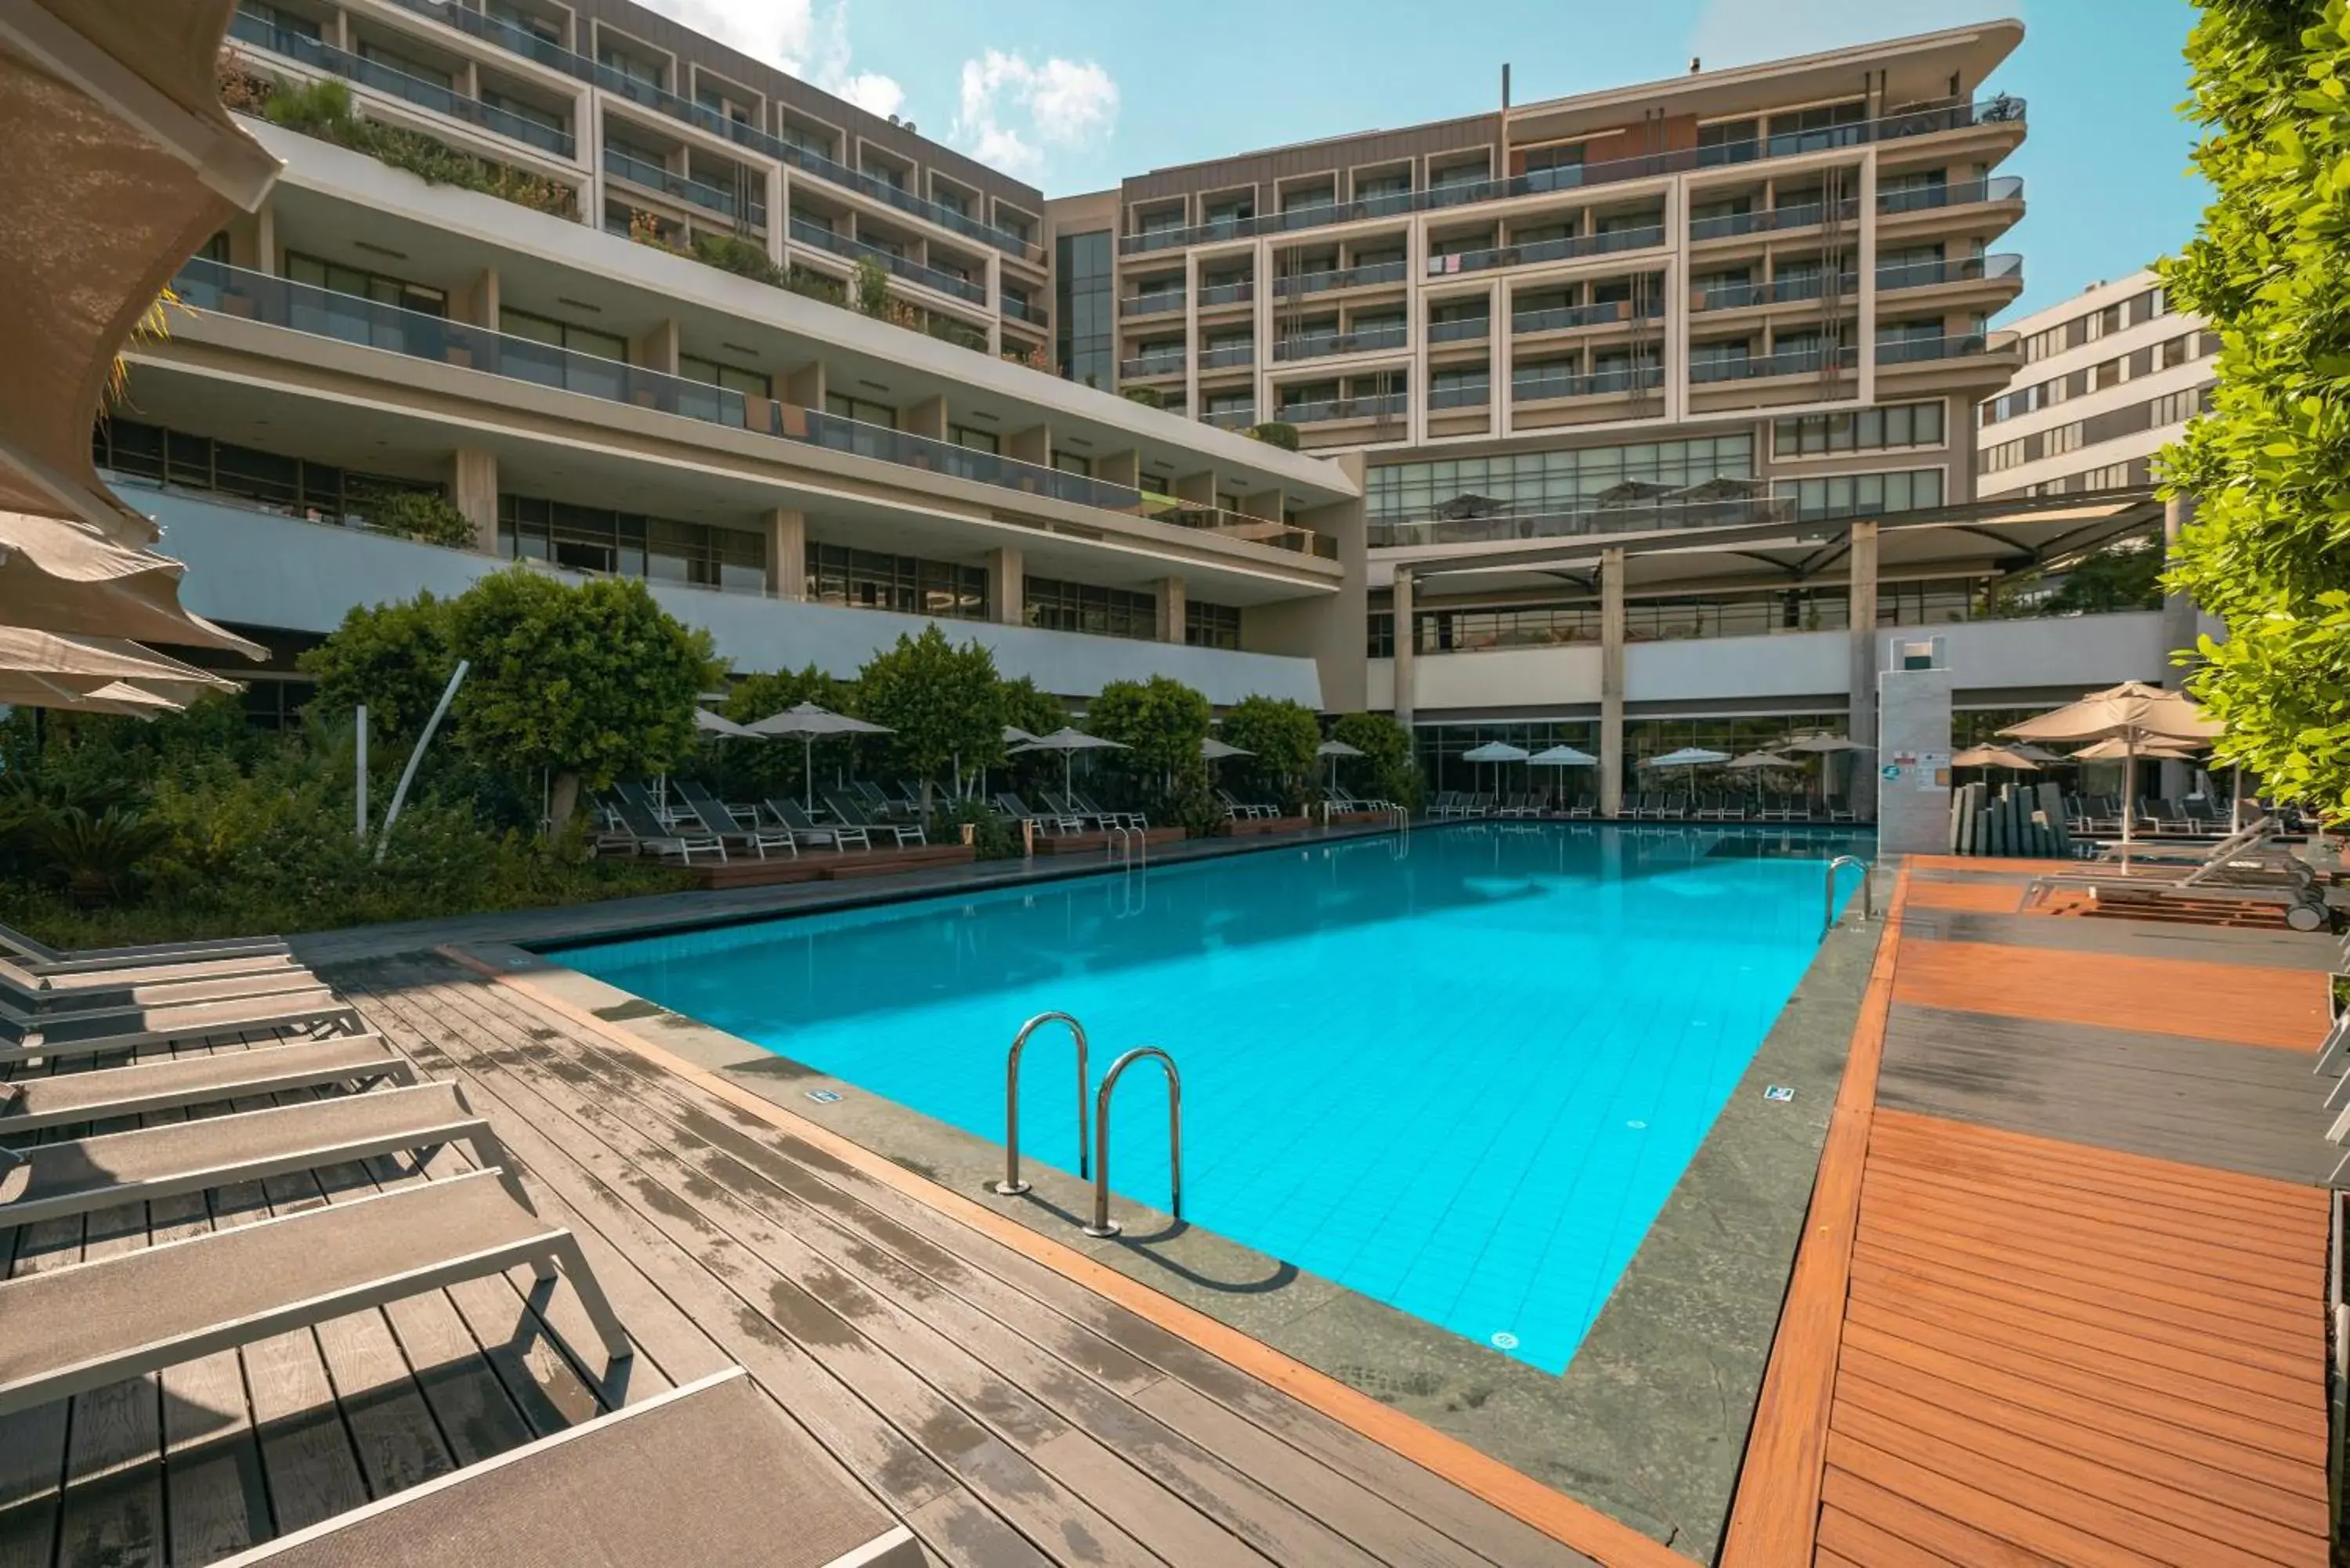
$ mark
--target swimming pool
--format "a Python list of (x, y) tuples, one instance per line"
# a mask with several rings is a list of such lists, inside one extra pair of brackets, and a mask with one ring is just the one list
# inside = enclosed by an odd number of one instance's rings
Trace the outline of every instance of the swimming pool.
[[(1149, 1043), (1171, 1051), (1183, 1073), (1187, 1220), (1549, 1371), (1564, 1369), (1812, 958), (1820, 934), (1823, 864), (1866, 840), (1780, 831), (1472, 824), (995, 891), (567, 950), (572, 967), (993, 1141), (1003, 1138), (1004, 1051), (1024, 1019), (1050, 1009), (1074, 1012), (1092, 1036), (1095, 1081), (1120, 1051)], [(1121, 1081), (1112, 1126), (1114, 1189), (1156, 1208), (1167, 1204), (1166, 1106), (1158, 1075), (1143, 1070)], [(1076, 1144), (1066, 1035), (1040, 1033), (1023, 1065), (1024, 1157), (1075, 1171)]]

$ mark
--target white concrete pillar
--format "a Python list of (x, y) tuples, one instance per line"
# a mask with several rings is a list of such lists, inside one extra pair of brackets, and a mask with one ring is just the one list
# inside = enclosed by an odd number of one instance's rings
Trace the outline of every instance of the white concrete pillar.
[(908, 405), (901, 410), (899, 428), (908, 432), (944, 441), (947, 434), (947, 407), (943, 395), (937, 395)]
[(1602, 816), (1612, 819), (1622, 815), (1625, 751), (1625, 553), (1620, 546), (1603, 549), (1600, 567), (1602, 607), (1601, 716), (1599, 740), (1599, 810)]
[(1187, 589), (1184, 580), (1179, 576), (1170, 576), (1157, 581), (1153, 586), (1157, 600), (1157, 626), (1159, 641), (1180, 645), (1186, 641)]
[(1395, 570), (1393, 587), (1393, 637), (1392, 674), (1394, 715), (1398, 722), (1409, 730), (1414, 722), (1415, 694), (1416, 638), (1414, 624), (1414, 582), (1409, 569), (1399, 567)]
[(482, 449), (465, 448), (452, 453), (449, 483), (452, 502), (473, 526), (473, 550), (485, 556), (498, 553), (498, 463), (495, 452)]
[(767, 591), (771, 596), (788, 600), (803, 600), (807, 597), (806, 515), (799, 510), (785, 508), (769, 509), (763, 520), (767, 547)]
[(1024, 624), (1024, 576), (1022, 550), (1015, 546), (1003, 546), (987, 553), (985, 563), (988, 574), (989, 620), (999, 624), (1014, 625)]
[(779, 162), (766, 171), (766, 194), (767, 220), (765, 227), (765, 246), (770, 262), (780, 268), (787, 265), (786, 248), (790, 192), (786, 167)]
[(1874, 774), (1877, 737), (1877, 635), (1879, 524), (1873, 521), (1852, 524), (1849, 553), (1850, 691), (1848, 732), (1851, 739), (1869, 750), (1849, 754), (1849, 804), (1857, 808), (1863, 820), (1874, 819), (1876, 791), (1864, 785)]

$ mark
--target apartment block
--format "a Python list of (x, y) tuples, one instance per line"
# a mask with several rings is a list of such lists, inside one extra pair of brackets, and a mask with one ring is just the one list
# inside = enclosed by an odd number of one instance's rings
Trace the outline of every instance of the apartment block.
[(2197, 315), (2173, 310), (2156, 275), (2144, 270), (2115, 282), (2095, 284), (2076, 297), (2014, 322), (2024, 359), (2004, 391), (1981, 404), (1977, 416), (1977, 489), (1981, 494), (2058, 495), (2140, 487), (2153, 482), (2152, 455), (2179, 436), (2188, 419), (2208, 408), (2220, 341)]

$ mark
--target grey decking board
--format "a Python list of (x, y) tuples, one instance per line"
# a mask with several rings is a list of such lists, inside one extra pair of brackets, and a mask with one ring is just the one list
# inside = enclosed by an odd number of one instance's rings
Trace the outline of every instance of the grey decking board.
[(2309, 1184), (2322, 1183), (2337, 1158), (2322, 1136), (2330, 1118), (2322, 1105), (2326, 1083), (2311, 1075), (2311, 1054), (2271, 1048), (1946, 1011), (1896, 1002), (1888, 1020), (1877, 1094), (1879, 1105), (2158, 1158)]
[(1913, 938), (2016, 946), (2058, 950), (2323, 972), (2337, 968), (2341, 952), (2336, 939), (2325, 934), (2217, 927), (2178, 922), (2042, 915), (2000, 914), (1910, 905), (1903, 913), (1903, 930)]

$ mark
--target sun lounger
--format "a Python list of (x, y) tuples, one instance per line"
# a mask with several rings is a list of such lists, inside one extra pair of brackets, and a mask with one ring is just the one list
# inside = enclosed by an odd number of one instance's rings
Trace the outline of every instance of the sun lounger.
[(926, 830), (920, 826), (876, 821), (866, 815), (858, 802), (847, 792), (836, 787), (827, 787), (818, 790), (836, 822), (845, 826), (863, 830), (869, 840), (873, 834), (886, 832), (893, 835), (896, 844), (901, 847), (910, 843), (927, 844)]
[(930, 1561), (911, 1533), (789, 1424), (740, 1367), (733, 1367), (380, 1499), (221, 1562), (214, 1568), (430, 1568), (494, 1562), (509, 1568), (580, 1568), (660, 1563), (674, 1568), (917, 1568)]
[(11, 1329), (0, 1341), (0, 1416), (389, 1303), (529, 1263), (541, 1282), (561, 1275), (572, 1283), (613, 1361), (628, 1357), (632, 1348), (568, 1231), (546, 1221), (514, 1198), (496, 1171), (476, 1171), (0, 1282), (0, 1317)]
[(101, 1070), (16, 1078), (0, 1085), (0, 1138), (11, 1138), (44, 1128), (337, 1085), (363, 1086), (386, 1080), (406, 1085), (417, 1081), (413, 1066), (378, 1034), (361, 1034), (172, 1058)]
[[(478, 1167), (508, 1168), (502, 1144), (453, 1083), (430, 1083), (374, 1093), (316, 1099), (273, 1108), (171, 1122), (90, 1137), (39, 1144), (12, 1156), (0, 1150), (0, 1226), (19, 1226), (315, 1168), (452, 1144), (467, 1144)], [(526, 1208), (531, 1203), (520, 1182), (509, 1175), (508, 1189)]]
[(1579, 794), (1567, 805), (1565, 815), (1570, 820), (1591, 820), (1596, 815), (1596, 804), (1593, 796)]
[(21, 966), (37, 974), (94, 973), (117, 969), (182, 964), (223, 964), (240, 960), (276, 960), (285, 958), (289, 949), (283, 939), (274, 936), (237, 939), (214, 939), (87, 950), (61, 950), (50, 947), (13, 928), (0, 924), (0, 946), (16, 953)]
[[(1072, 791), (1064, 799), (1064, 805), (1081, 810), (1106, 827), (1118, 826), (1138, 831), (1147, 831), (1149, 826), (1145, 813), (1130, 811), (1106, 811), (1097, 805), (1091, 798)], [(1054, 797), (1047, 794), (1045, 797), (1049, 805)]]
[(660, 857), (673, 857), (689, 866), (697, 853), (723, 861), (727, 857), (723, 838), (702, 828), (673, 827), (664, 821), (640, 784), (624, 783), (617, 786), (608, 805), (637, 854), (649, 851)]
[(837, 849), (845, 849), (852, 844), (861, 848), (870, 848), (868, 835), (862, 827), (847, 827), (835, 824), (819, 825), (810, 818), (800, 804), (785, 797), (770, 797), (762, 804), (793, 837), (795, 843), (828, 844)]
[(1083, 818), (1051, 810), (1040, 813), (1030, 808), (1020, 796), (1011, 792), (999, 792), (993, 798), (997, 810), (1012, 818), (1014, 822), (1033, 824), (1040, 834), (1081, 832), (1086, 826)]
[(151, 967), (93, 973), (46, 976), (33, 974), (9, 960), (0, 959), (0, 1002), (26, 1014), (48, 1014), (214, 1002), (319, 989), (321, 983), (313, 972), (285, 959), (267, 967), (226, 974), (191, 965), (184, 974)]
[(749, 850), (764, 860), (769, 847), (786, 849), (796, 857), (797, 845), (795, 836), (787, 829), (768, 829), (755, 824), (744, 827), (737, 815), (695, 781), (677, 780), (671, 784), (696, 824), (706, 833), (727, 844)]
[(0, 1064), (95, 1054), (152, 1044), (208, 1040), (232, 1034), (297, 1030), (309, 1033), (361, 1032), (365, 1026), (356, 1011), (323, 985), (311, 991), (218, 1002), (51, 1014), (27, 1014), (0, 1004)]

